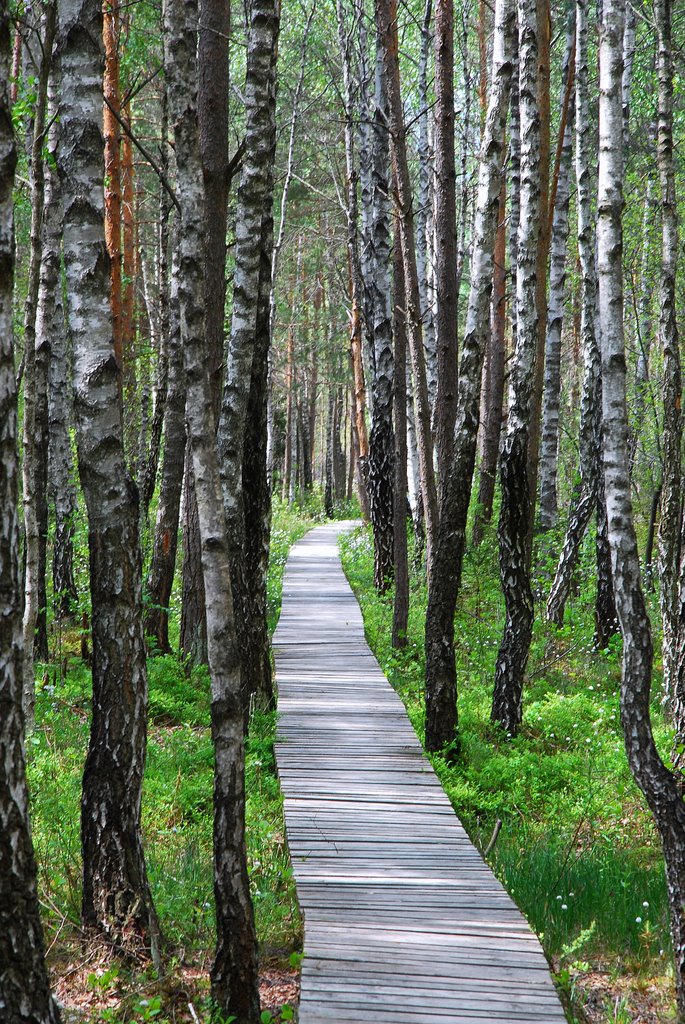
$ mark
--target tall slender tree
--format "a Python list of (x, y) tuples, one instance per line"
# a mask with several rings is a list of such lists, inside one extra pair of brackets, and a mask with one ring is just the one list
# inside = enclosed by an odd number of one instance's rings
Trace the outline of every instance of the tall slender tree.
[(12, 125), (9, 82), (10, 58), (10, 30), (9, 3), (0, 2), (0, 440), (0, 716), (0, 965), (0, 1005), (5, 1021), (35, 1024), (59, 1024), (59, 1010), (51, 995), (44, 959), (44, 946), (37, 891), (36, 868), (30, 832), (25, 764), (22, 700), (22, 629), (18, 534), (17, 390), (14, 365), (12, 308), (14, 268), (13, 189), (17, 156)]
[(79, 473), (88, 511), (93, 654), (92, 659), (93, 693), (91, 734), (84, 772), (81, 821), (84, 874), (82, 913), (84, 923), (122, 941), (132, 930), (143, 936), (156, 960), (159, 954), (159, 928), (152, 901), (143, 854), (140, 813), (146, 742), (147, 684), (142, 617), (142, 597), (137, 490), (128, 473), (124, 453), (119, 373), (113, 343), (109, 297), (109, 263), (104, 239), (102, 116), (102, 7), (98, 0), (62, 0), (58, 13), (57, 57), (60, 133), (58, 160), (64, 206), (63, 240), (69, 324), (73, 346), (73, 376)]
[[(609, 536), (617, 608), (623, 640), (621, 713), (627, 756), (633, 776), (645, 796), (656, 823), (664, 851), (674, 957), (678, 1019), (685, 1022), (685, 807), (680, 780), (665, 766), (655, 745), (650, 718), (650, 694), (653, 652), (649, 618), (644, 601), (631, 498), (626, 397), (626, 368), (623, 320), (622, 248), (623, 244), (622, 129), (621, 82), (625, 0), (604, 0), (600, 28), (598, 243), (599, 310), (601, 330), (604, 434), (603, 447)], [(659, 0), (662, 31), (670, 22), (670, 2)], [(668, 31), (660, 36), (660, 45), (668, 50)]]
[(515, 8), (512, 0), (498, 0), (495, 12), (492, 65), (492, 86), (481, 150), (469, 302), (459, 375), (459, 392), (451, 468), (443, 489), (436, 553), (431, 576), (426, 621), (426, 745), (429, 750), (437, 750), (455, 738), (457, 720), (454, 642), (454, 618), (465, 544), (466, 523), (476, 452), (483, 359), (488, 336), (490, 299), (492, 294), (494, 245), (500, 211), (501, 180), (504, 151), (504, 132), (510, 92), (516, 32)]
[(496, 664), (492, 711), (492, 719), (503, 727), (507, 734), (516, 734), (521, 720), (523, 680), (532, 634), (534, 610), (530, 579), (531, 523), (535, 492), (531, 492), (531, 464), (529, 448), (539, 324), (538, 278), (539, 264), (539, 237), (545, 210), (541, 195), (540, 113), (538, 91), (539, 28), (537, 11), (525, 0), (518, 0), (519, 57), (519, 94), (521, 125), (521, 205), (518, 235), (516, 288), (516, 344), (510, 378), (508, 423), (500, 458), (500, 477), (502, 502), (498, 535), (500, 547), (500, 573), (506, 608), (506, 622)]
[(179, 230), (179, 301), (187, 392), (186, 409), (197, 503), (206, 607), (208, 649), (212, 696), (211, 707), (212, 735), (215, 751), (214, 788), (214, 888), (217, 928), (217, 950), (212, 972), (212, 994), (220, 1014), (235, 1017), (239, 1024), (255, 1024), (260, 1019), (254, 915), (250, 896), (245, 843), (244, 718), (241, 678), (241, 658), (232, 597), (229, 546), (216, 445), (214, 396), (210, 377), (204, 319), (204, 199), (200, 143), (197, 119), (198, 70), (197, 59), (198, 6), (181, 0), (168, 0), (165, 9), (165, 65), (169, 86), (169, 110), (174, 129), (181, 222)]

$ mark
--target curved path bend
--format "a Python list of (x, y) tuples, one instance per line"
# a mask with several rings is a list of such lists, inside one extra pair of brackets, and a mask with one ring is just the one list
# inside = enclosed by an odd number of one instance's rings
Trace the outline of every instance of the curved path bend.
[(370, 1024), (461, 1024), (466, 1021), (558, 1024), (566, 1020), (537, 937), (468, 838), (422, 750), (401, 703), (366, 644), (359, 606), (341, 569), (336, 536), (349, 523), (319, 526), (293, 547), (285, 572), (281, 618), (274, 640), (280, 715), (276, 756), (284, 798), (287, 833), (305, 930), (299, 1024)]

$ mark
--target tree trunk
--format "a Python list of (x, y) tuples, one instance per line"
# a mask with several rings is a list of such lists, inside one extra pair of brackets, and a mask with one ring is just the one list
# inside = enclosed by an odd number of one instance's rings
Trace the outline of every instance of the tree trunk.
[(88, 512), (92, 614), (93, 713), (89, 746), (84, 773), (82, 804), (82, 847), (84, 870), (82, 914), (84, 923), (122, 943), (133, 933), (142, 937), (156, 960), (159, 956), (159, 929), (150, 894), (142, 848), (140, 809), (146, 741), (147, 683), (142, 618), (141, 561), (138, 532), (138, 494), (128, 474), (124, 455), (118, 367), (113, 347), (109, 298), (109, 263), (105, 247), (102, 190), (101, 82), (102, 78), (102, 8), (98, 0), (64, 0), (59, 12), (59, 32), (56, 50), (59, 71), (60, 139), (58, 162), (64, 205), (64, 258), (74, 361), (73, 374), (79, 470)]
[(187, 412), (200, 530), (203, 580), (205, 585), (208, 649), (212, 691), (212, 734), (215, 750), (214, 793), (214, 886), (217, 927), (217, 950), (212, 972), (212, 996), (221, 1015), (233, 1015), (239, 1024), (255, 1024), (259, 1019), (256, 936), (249, 887), (245, 841), (244, 741), (240, 651), (232, 598), (229, 547), (215, 439), (214, 395), (209, 375), (209, 357), (205, 332), (204, 285), (205, 226), (200, 145), (196, 113), (198, 83), (197, 48), (197, 6), (186, 0), (168, 0), (165, 11), (165, 66), (169, 87), (169, 107), (174, 130), (179, 198), (182, 210), (179, 243), (179, 299), (187, 394)]
[[(264, 247), (271, 263), (273, 239), (272, 214), (275, 143), (275, 56), (277, 52), (279, 27), (278, 8), (273, 0), (254, 0), (250, 12), (245, 92), (246, 108), (245, 149), (237, 201), (235, 258), (232, 319), (228, 349), (227, 366), (217, 438), (230, 557), (231, 576), (241, 656), (245, 707), (262, 672), (267, 636), (259, 637), (258, 622), (266, 631), (266, 618), (261, 616), (251, 620), (250, 607), (262, 599), (251, 591), (251, 581), (258, 588), (259, 567), (253, 566), (257, 579), (247, 575), (246, 547), (250, 543), (256, 558), (263, 541), (260, 514), (254, 523), (246, 518), (244, 492), (246, 476), (261, 473), (261, 454), (254, 464), (246, 460), (245, 439), (251, 382), (259, 392), (262, 370), (261, 363), (253, 369), (259, 312), (260, 286), (267, 287), (262, 265)], [(268, 335), (261, 339), (260, 359), (267, 359), (270, 340)], [(256, 406), (254, 413), (259, 421), (262, 415)], [(256, 536), (247, 541), (254, 526)], [(262, 488), (259, 481), (252, 497)], [(259, 688), (270, 689), (265, 682)], [(261, 399), (255, 394), (257, 407)]]
[(52, 124), (48, 137), (49, 158), (45, 165), (45, 196), (42, 254), (36, 324), (36, 346), (39, 353), (47, 344), (48, 352), (48, 491), (55, 508), (55, 529), (53, 547), (53, 596), (56, 618), (68, 617), (77, 611), (79, 597), (74, 580), (73, 557), (74, 520), (77, 504), (73, 454), (69, 430), (73, 407), (69, 383), (70, 372), (66, 328), (62, 300), (61, 277), (62, 204), (59, 178), (56, 170), (57, 128), (54, 118), (57, 105), (54, 76), (50, 76), (48, 116)]
[(121, 130), (118, 118), (121, 114), (120, 81), (120, 51), (121, 17), (119, 0), (112, 0), (103, 7), (103, 37), (105, 53), (105, 66), (103, 84), (103, 121), (105, 164), (105, 237), (110, 263), (110, 295), (112, 326), (115, 355), (121, 374), (123, 370), (124, 333), (122, 299), (122, 257), (121, 240), (122, 218), (121, 143)]
[[(394, 364), (393, 391), (394, 437), (395, 446), (394, 459), (394, 496), (393, 515), (394, 593), (392, 635), (392, 646), (396, 648), (406, 648), (409, 607), (409, 576), (407, 542), (407, 424), (406, 351), (407, 346), (406, 327), (404, 318), (406, 305), (404, 291), (403, 265), (400, 247), (396, 244), (393, 251), (394, 305), (393, 310)], [(395, 237), (399, 235), (397, 223), (395, 223)]]
[[(652, 811), (663, 845), (671, 920), (671, 931), (675, 962), (675, 979), (679, 1021), (685, 1020), (685, 808), (680, 781), (663, 764), (653, 739), (650, 718), (650, 690), (653, 652), (649, 620), (642, 593), (640, 567), (632, 513), (628, 456), (622, 273), (622, 168), (621, 49), (625, 0), (604, 0), (600, 33), (600, 55), (598, 237), (599, 307), (602, 342), (604, 438), (604, 460), (609, 532), (617, 607), (623, 638), (623, 667), (621, 693), (621, 711), (627, 755), (631, 770)], [(670, 4), (661, 0), (660, 52), (668, 49)], [(668, 65), (661, 66), (662, 82), (668, 76)]]
[[(37, 358), (36, 325), (42, 251), (44, 197), (44, 170), (43, 151), (45, 140), (48, 82), (50, 71), (50, 58), (55, 31), (56, 4), (50, 3), (46, 8), (38, 31), (40, 38), (37, 47), (43, 55), (39, 64), (35, 112), (31, 129), (32, 141), (30, 159), (31, 209), (30, 255), (24, 317), (24, 375), (23, 456), (22, 461), (25, 550), (24, 606), (23, 619), (24, 685), (24, 709), (26, 729), (32, 732), (35, 722), (34, 650), (39, 610), (45, 608), (45, 542), (47, 511), (46, 497), (45, 408), (47, 397), (47, 371), (44, 348), (41, 348), (41, 359)], [(47, 637), (43, 621), (43, 649), (40, 653), (47, 657)]]
[(508, 422), (500, 459), (502, 502), (498, 535), (500, 547), (500, 573), (506, 608), (506, 624), (497, 659), (491, 718), (509, 735), (515, 735), (521, 722), (523, 681), (531, 641), (534, 610), (530, 579), (531, 521), (535, 492), (531, 490), (531, 463), (529, 447), (538, 337), (540, 327), (538, 295), (539, 237), (545, 210), (541, 195), (540, 114), (538, 96), (538, 34), (537, 13), (526, 0), (519, 0), (519, 79), (521, 146), (521, 186), (516, 285), (517, 335), (510, 380)]
[(671, 31), (671, 0), (659, 0), (655, 7), (658, 38), (658, 108), (657, 151), (661, 192), (662, 240), (659, 291), (659, 341), (663, 359), (663, 418), (661, 514), (659, 528), (659, 564), (660, 596), (663, 637), (664, 693), (672, 703), (677, 691), (677, 652), (680, 615), (679, 585), (681, 576), (681, 531), (682, 385), (676, 303), (676, 283), (678, 244), (678, 227), (673, 149), (673, 61)]
[(38, 901), (35, 862), (31, 838), (25, 767), (22, 697), (22, 653), (21, 590), (18, 543), (17, 389), (15, 379), (12, 312), (14, 265), (13, 190), (16, 152), (13, 134), (9, 89), (10, 37), (9, 4), (0, 3), (0, 396), (0, 579), (0, 657), (2, 661), (0, 735), (0, 955), (1, 970), (0, 996), (3, 1018), (11, 1023), (58, 1024), (61, 1015), (52, 997), (44, 961), (45, 950)]
[(172, 271), (172, 284), (166, 344), (168, 363), (168, 388), (164, 419), (164, 448), (151, 562), (146, 582), (147, 606), (145, 616), (145, 634), (154, 640), (155, 647), (164, 654), (171, 651), (168, 635), (169, 607), (174, 577), (177, 550), (180, 507), (186, 444), (185, 417), (185, 387), (181, 338), (180, 312), (178, 306), (178, 259), (174, 256)]
[(562, 78), (561, 115), (558, 156), (552, 189), (554, 193), (550, 269), (550, 283), (545, 354), (543, 409), (540, 462), (539, 526), (542, 531), (550, 530), (557, 521), (557, 475), (559, 432), (559, 415), (561, 384), (561, 344), (564, 309), (566, 274), (566, 255), (569, 225), (570, 174), (573, 146), (573, 120), (574, 108), (572, 91), (574, 75), (575, 35), (575, 4), (568, 14), (566, 46)]
[(421, 25), (421, 43), (418, 74), (418, 101), (419, 105), (417, 154), (419, 166), (418, 203), (416, 217), (416, 249), (422, 319), (424, 332), (424, 343), (429, 403), (431, 407), (431, 416), (434, 417), (437, 388), (437, 358), (434, 313), (432, 242), (434, 237), (434, 171), (429, 129), (430, 124), (429, 115), (431, 103), (428, 88), (429, 57), (432, 46), (431, 20), (433, 0), (426, 0)]
[(506, 263), (506, 176), (502, 175), (501, 189), (499, 203), (499, 218), (495, 237), (493, 283), (487, 363), (487, 382), (484, 405), (485, 411), (478, 497), (473, 532), (473, 543), (477, 546), (482, 540), (484, 527), (490, 524), (492, 517), (498, 455), (502, 425), (505, 375), (506, 333), (506, 286), (507, 282)]
[(454, 142), (455, 126), (454, 101), (454, 12), (452, 0), (436, 0), (435, 9), (435, 166), (435, 214), (436, 246), (435, 255), (437, 375), (437, 393), (434, 420), (435, 440), (440, 490), (442, 494), (450, 470), (455, 419), (457, 414), (457, 316), (458, 295), (457, 274), (456, 178)]
[(428, 750), (437, 750), (455, 739), (457, 722), (455, 657), (454, 652), (454, 617), (464, 551), (466, 524), (475, 460), (479, 415), (482, 366), (488, 333), (495, 239), (500, 212), (501, 179), (504, 153), (503, 138), (509, 99), (515, 31), (515, 10), (512, 0), (497, 0), (493, 49), (492, 87), (481, 150), (469, 302), (459, 375), (459, 392), (451, 468), (443, 491), (436, 552), (430, 581), (426, 625), (426, 746)]
[(400, 241), (405, 271), (406, 301), (406, 315), (413, 373), (421, 483), (426, 523), (428, 569), (430, 574), (437, 530), (438, 509), (429, 406), (428, 399), (414, 233), (413, 197), (408, 163), (400, 81), (396, 0), (376, 0), (377, 44), (383, 55), (388, 93), (388, 117), (397, 201), (399, 209)]
[(393, 494), (395, 486), (393, 416), (393, 352), (391, 286), (392, 243), (390, 225), (389, 192), (389, 142), (387, 130), (387, 92), (380, 46), (377, 50), (375, 104), (371, 140), (372, 188), (372, 218), (370, 236), (371, 259), (370, 304), (373, 344), (372, 417), (368, 464), (368, 491), (374, 539), (374, 581), (377, 589), (381, 594), (389, 588), (394, 572), (393, 541), (394, 537)]

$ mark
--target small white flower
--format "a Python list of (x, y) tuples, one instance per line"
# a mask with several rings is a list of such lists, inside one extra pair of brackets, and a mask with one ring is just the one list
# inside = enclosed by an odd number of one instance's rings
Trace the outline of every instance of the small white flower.
[(638, 924), (642, 923), (642, 919), (639, 915), (635, 920)]
[(644, 900), (642, 905), (644, 908), (648, 908), (649, 906), (649, 902)]
[(567, 904), (563, 903), (562, 903), (561, 907), (562, 911), (564, 911), (568, 909)]

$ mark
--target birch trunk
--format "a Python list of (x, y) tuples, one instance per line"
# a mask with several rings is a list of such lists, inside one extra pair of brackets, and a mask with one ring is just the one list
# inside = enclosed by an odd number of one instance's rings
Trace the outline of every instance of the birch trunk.
[[(32, 139), (30, 159), (31, 213), (30, 255), (28, 273), (28, 287), (24, 315), (24, 396), (22, 473), (25, 541), (25, 560), (23, 631), (24, 675), (24, 712), (27, 731), (32, 731), (35, 723), (34, 647), (40, 608), (45, 608), (45, 541), (47, 514), (46, 495), (45, 408), (47, 400), (47, 368), (42, 347), (40, 360), (37, 356), (36, 321), (42, 251), (44, 196), (44, 170), (43, 151), (45, 140), (48, 82), (50, 71), (50, 58), (54, 38), (56, 9), (53, 2), (46, 7), (39, 31), (38, 49), (43, 53), (38, 69), (35, 113), (31, 131)], [(43, 622), (43, 655), (47, 655), (45, 624)]]
[(454, 99), (454, 12), (452, 0), (435, 0), (435, 127), (434, 140), (435, 162), (435, 258), (437, 377), (437, 392), (434, 416), (435, 444), (438, 468), (440, 492), (444, 490), (450, 469), (455, 420), (457, 413), (457, 317), (458, 295), (457, 268), (456, 181), (454, 140), (455, 128)]
[[(250, 626), (251, 579), (248, 575), (245, 553), (250, 531), (254, 527), (260, 537), (255, 546), (261, 544), (260, 516), (255, 523), (247, 521), (244, 499), (246, 475), (262, 472), (260, 462), (250, 466), (246, 461), (245, 440), (257, 331), (263, 248), (267, 243), (264, 221), (272, 218), (273, 184), (276, 131), (275, 120), (275, 56), (277, 52), (279, 27), (278, 7), (273, 0), (254, 0), (250, 10), (245, 91), (246, 109), (245, 151), (237, 200), (235, 259), (232, 318), (225, 379), (217, 439), (230, 556), (231, 574), (243, 669), (244, 697), (246, 704), (261, 674), (266, 635), (259, 641), (254, 620)], [(268, 233), (268, 259), (272, 258), (273, 228)], [(267, 348), (259, 357), (266, 359), (270, 342), (268, 336), (261, 341)], [(255, 369), (257, 378), (261, 376), (261, 366)]]
[(457, 722), (455, 657), (454, 652), (454, 618), (465, 544), (466, 524), (475, 461), (480, 405), (481, 378), (484, 354), (488, 338), (490, 302), (492, 293), (495, 239), (500, 211), (501, 180), (504, 154), (504, 131), (509, 100), (515, 29), (515, 12), (512, 0), (498, 0), (495, 16), (491, 92), (481, 149), (469, 302), (459, 373), (459, 390), (451, 468), (443, 490), (436, 552), (430, 581), (426, 623), (426, 748), (434, 752), (455, 739)]
[(60, 7), (57, 49), (60, 137), (58, 161), (64, 204), (63, 236), (69, 324), (73, 343), (73, 374), (79, 471), (88, 512), (92, 622), (93, 711), (89, 746), (84, 773), (81, 822), (84, 873), (82, 914), (84, 923), (122, 943), (132, 931), (143, 938), (155, 959), (159, 959), (159, 928), (153, 906), (143, 856), (140, 813), (146, 742), (147, 682), (142, 622), (141, 561), (138, 532), (138, 494), (127, 470), (124, 455), (118, 369), (113, 345), (109, 299), (109, 268), (104, 236), (102, 184), (103, 174), (101, 121), (102, 45), (102, 8), (98, 0), (63, 0)]
[(430, 575), (437, 531), (438, 508), (425, 363), (415, 245), (413, 199), (407, 156), (406, 133), (404, 124), (400, 80), (396, 0), (376, 0), (377, 44), (383, 55), (388, 93), (388, 116), (393, 166), (399, 211), (400, 241), (405, 271), (406, 301), (406, 315), (413, 373), (418, 447), (422, 493), (426, 523), (428, 571)]
[(659, 288), (659, 341), (663, 359), (663, 417), (661, 513), (659, 528), (659, 564), (660, 596), (663, 638), (664, 694), (669, 700), (682, 699), (678, 685), (677, 662), (678, 635), (681, 619), (679, 584), (681, 572), (682, 469), (682, 384), (676, 302), (676, 284), (678, 245), (678, 227), (673, 146), (673, 62), (671, 28), (671, 0), (659, 0), (655, 7), (658, 39), (658, 107), (657, 152), (661, 193), (662, 229), (661, 262)]
[(575, 6), (572, 6), (568, 19), (566, 43), (562, 79), (560, 143), (558, 165), (555, 176), (556, 194), (553, 209), (550, 267), (550, 282), (545, 353), (543, 405), (539, 477), (540, 481), (539, 516), (540, 530), (547, 531), (555, 525), (557, 517), (557, 475), (559, 432), (559, 415), (561, 384), (561, 347), (566, 277), (566, 255), (569, 226), (570, 174), (573, 146), (573, 122), (574, 106), (572, 96), (575, 44)]
[[(623, 329), (622, 244), (622, 136), (621, 81), (624, 0), (604, 0), (600, 33), (600, 55), (598, 239), (599, 301), (603, 371), (604, 461), (609, 532), (617, 608), (623, 639), (623, 663), (621, 693), (621, 713), (627, 755), (631, 770), (651, 809), (663, 846), (671, 920), (671, 933), (674, 954), (678, 1020), (685, 1020), (685, 808), (680, 781), (664, 765), (655, 746), (650, 719), (650, 693), (653, 652), (650, 625), (642, 591), (640, 566), (631, 506), (626, 399), (626, 368)], [(668, 18), (668, 6), (661, 7)]]
[(55, 614), (59, 618), (68, 617), (76, 612), (79, 598), (74, 581), (73, 554), (74, 519), (77, 507), (73, 453), (69, 431), (73, 408), (69, 379), (70, 367), (61, 285), (62, 202), (59, 178), (56, 170), (57, 128), (54, 118), (56, 103), (54, 75), (50, 78), (48, 115), (52, 125), (48, 137), (49, 158), (45, 166), (45, 199), (42, 254), (36, 323), (36, 351), (48, 347), (48, 491), (55, 509), (55, 528), (52, 571)]
[(145, 616), (145, 635), (153, 638), (156, 648), (163, 653), (171, 653), (168, 634), (169, 608), (175, 570), (186, 442), (185, 419), (185, 387), (178, 298), (178, 259), (175, 253), (172, 268), (172, 279), (166, 344), (168, 364), (168, 387), (164, 418), (164, 446), (151, 562), (146, 582), (148, 605)]
[(505, 375), (507, 274), (506, 267), (506, 176), (502, 175), (498, 222), (495, 239), (493, 281), (487, 361), (487, 379), (484, 389), (484, 419), (478, 496), (473, 533), (473, 542), (476, 547), (482, 540), (484, 527), (491, 523), (495, 488), (497, 463), (502, 425)]
[(418, 99), (419, 105), (418, 128), (418, 154), (419, 169), (418, 202), (416, 217), (416, 248), (421, 307), (424, 332), (424, 343), (428, 391), (431, 414), (434, 418), (437, 387), (437, 358), (434, 315), (433, 290), (432, 243), (434, 232), (434, 172), (430, 133), (428, 81), (429, 58), (432, 42), (431, 23), (433, 0), (426, 0), (421, 27), (421, 42), (418, 77)]
[(9, 5), (4, 0), (0, 7), (0, 575), (0, 695), (3, 711), (0, 721), (0, 962), (2, 966), (0, 997), (3, 1018), (13, 1024), (59, 1024), (60, 1014), (51, 994), (44, 958), (45, 951), (37, 893), (36, 868), (30, 832), (28, 798), (26, 782), (22, 701), (22, 652), (21, 591), (18, 542), (19, 527), (18, 518), (17, 401), (14, 360), (12, 311), (14, 266), (13, 193), (16, 152), (12, 127), (9, 87), (10, 39)]
[(232, 597), (229, 547), (215, 438), (214, 395), (208, 371), (209, 357), (205, 328), (204, 281), (205, 225), (200, 144), (197, 120), (198, 69), (197, 64), (197, 5), (181, 0), (168, 0), (165, 9), (165, 65), (169, 89), (169, 110), (174, 129), (181, 221), (179, 241), (179, 301), (187, 392), (186, 409), (199, 519), (212, 698), (211, 704), (212, 734), (215, 751), (214, 788), (214, 887), (217, 928), (217, 952), (211, 974), (213, 999), (220, 1014), (234, 1016), (240, 1024), (255, 1024), (259, 1019), (256, 940), (245, 849), (244, 720), (241, 680), (241, 658)]
[(538, 101), (538, 34), (537, 13), (526, 0), (518, 0), (519, 56), (519, 91), (521, 138), (521, 184), (516, 286), (517, 334), (510, 379), (508, 424), (500, 458), (500, 476), (502, 499), (499, 528), (500, 573), (506, 608), (505, 629), (497, 659), (491, 718), (509, 735), (515, 735), (521, 722), (523, 681), (531, 641), (534, 610), (530, 578), (530, 545), (533, 508), (531, 485), (531, 462), (529, 449), (539, 323), (538, 285), (539, 237), (544, 207), (541, 202), (541, 184), (540, 113)]
[(391, 295), (392, 246), (389, 201), (389, 141), (387, 129), (387, 94), (381, 48), (377, 47), (375, 101), (371, 141), (372, 200), (370, 243), (371, 253), (370, 311), (372, 317), (373, 361), (374, 371), (372, 385), (373, 397), (368, 466), (368, 491), (374, 538), (374, 583), (379, 592), (386, 592), (392, 580), (394, 569), (393, 540), (394, 445), (393, 418), (393, 379), (394, 375)]

